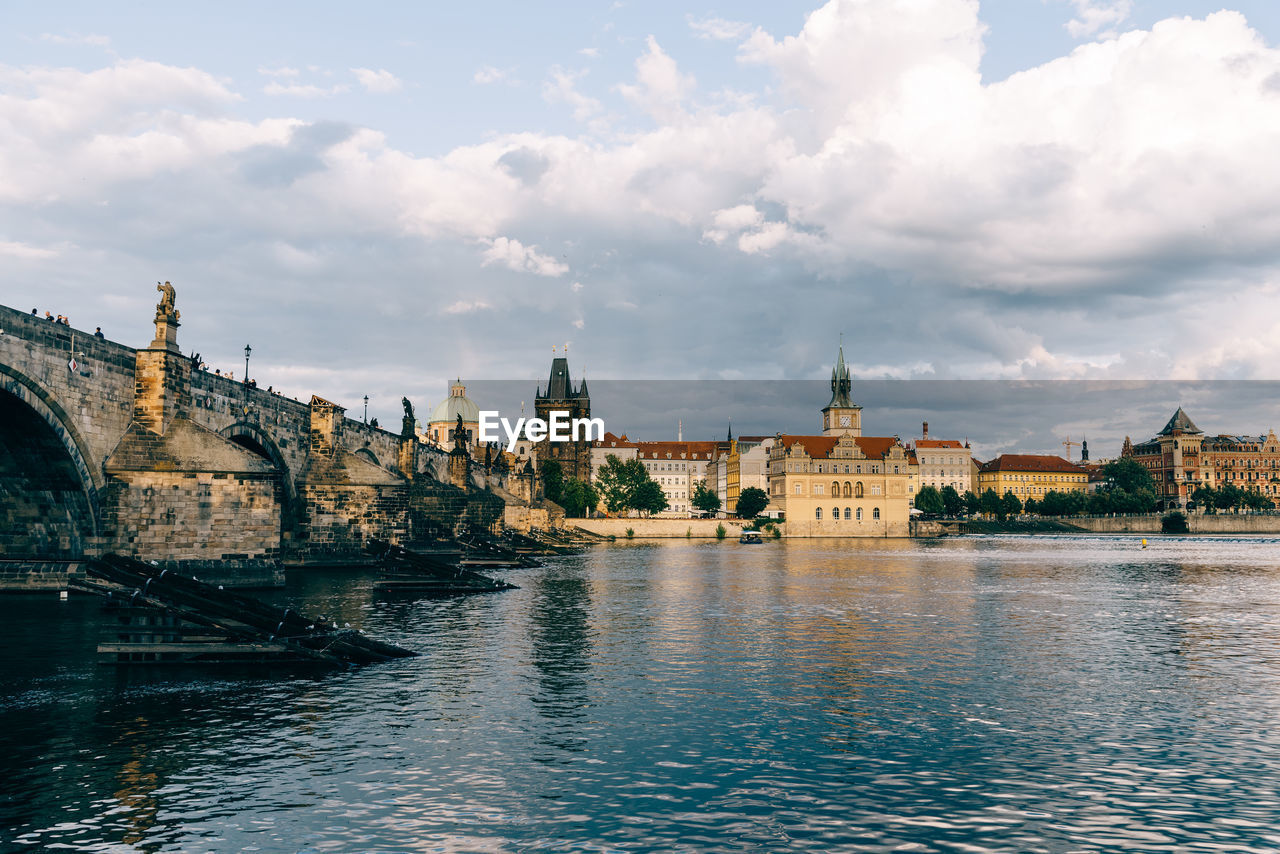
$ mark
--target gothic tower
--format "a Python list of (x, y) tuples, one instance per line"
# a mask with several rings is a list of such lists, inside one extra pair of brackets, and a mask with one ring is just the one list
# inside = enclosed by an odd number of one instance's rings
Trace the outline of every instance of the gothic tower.
[(850, 372), (844, 361), (842, 344), (832, 371), (831, 379), (832, 397), (827, 406), (822, 409), (823, 419), (823, 435), (829, 436), (850, 435), (856, 437), (861, 436), (861, 407), (853, 403), (850, 398), (851, 386)]

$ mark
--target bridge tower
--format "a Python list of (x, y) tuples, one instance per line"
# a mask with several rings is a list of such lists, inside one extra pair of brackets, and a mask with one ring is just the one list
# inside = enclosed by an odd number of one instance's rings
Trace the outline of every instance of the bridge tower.
[(136, 351), (134, 410), (134, 420), (149, 432), (163, 436), (176, 417), (186, 417), (191, 405), (191, 359), (182, 354), (177, 343), (180, 313), (174, 305), (174, 289), (169, 282), (156, 285), (162, 296), (155, 313), (156, 334), (149, 347)]

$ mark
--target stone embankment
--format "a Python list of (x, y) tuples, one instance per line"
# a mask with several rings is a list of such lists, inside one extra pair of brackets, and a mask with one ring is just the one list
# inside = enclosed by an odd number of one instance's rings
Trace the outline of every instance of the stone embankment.
[(593, 533), (625, 539), (627, 530), (632, 529), (634, 538), (715, 538), (717, 526), (724, 525), (727, 537), (738, 538), (743, 525), (739, 520), (647, 518), (608, 518), (604, 519), (568, 519), (564, 524), (568, 527), (578, 527)]
[[(1234, 514), (1189, 514), (1187, 518), (1190, 534), (1280, 534), (1280, 515)], [(1071, 518), (1070, 524), (1084, 531), (1095, 533), (1159, 533), (1161, 529), (1161, 515), (1156, 515), (1084, 518)]]

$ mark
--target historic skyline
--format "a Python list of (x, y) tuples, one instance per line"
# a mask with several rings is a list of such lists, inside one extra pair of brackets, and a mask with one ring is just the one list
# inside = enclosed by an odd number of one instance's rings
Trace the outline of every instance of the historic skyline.
[[(547, 19), (515, 6), (496, 14), (400, 9), (357, 20), (333, 5), (303, 16), (293, 5), (254, 13), (152, 10), (145, 16), (33, 7), (10, 11), (0, 77), (1, 164), (0, 253), (6, 272), (0, 303), (68, 315), (74, 325), (141, 347), (155, 279), (172, 279), (185, 314), (182, 342), (239, 375), (243, 344), (254, 344), (254, 376), (291, 394), (321, 393), (392, 421), (402, 393), (431, 406), (453, 376), (539, 379), (552, 345), (572, 341), (571, 359), (592, 378), (822, 379), (842, 331), (856, 384), (869, 378), (1271, 379), (1276, 356), (1280, 227), (1270, 212), (1280, 179), (1271, 157), (1280, 136), (1280, 13), (1264, 2), (1200, 3), (919, 0), (851, 0), (819, 6), (740, 5), (732, 16), (705, 7), (586, 4)], [(1235, 430), (1258, 425), (1204, 418)]]

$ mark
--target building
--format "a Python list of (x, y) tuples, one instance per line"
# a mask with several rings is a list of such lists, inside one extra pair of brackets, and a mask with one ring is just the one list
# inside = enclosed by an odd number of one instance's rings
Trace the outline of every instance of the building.
[(929, 438), (929, 422), (923, 422), (923, 437), (914, 442), (913, 448), (919, 468), (918, 487), (931, 486), (940, 491), (947, 486), (952, 486), (960, 496), (972, 489), (971, 472), (971, 452), (968, 444), (955, 440)]
[(451, 435), (457, 424), (457, 418), (461, 414), (464, 428), (470, 431), (472, 447), (481, 444), (479, 438), (479, 411), (477, 405), (467, 397), (465, 388), (459, 377), (450, 387), (449, 395), (431, 411), (425, 433), (426, 441), (442, 448), (452, 448), (453, 442)]
[(704, 481), (714, 448), (715, 442), (635, 442), (637, 457), (645, 467), (649, 475), (662, 489), (668, 504), (668, 509), (657, 515), (667, 517), (688, 518), (695, 513), (691, 500), (697, 484)]
[(1051, 455), (1006, 454), (979, 465), (977, 486), (974, 493), (980, 495), (991, 489), (1000, 497), (1010, 491), (1024, 503), (1030, 498), (1040, 501), (1047, 492), (1087, 491), (1089, 475), (1085, 469), (1060, 457)]
[[(731, 441), (730, 450), (726, 458), (726, 488), (725, 509), (731, 515), (736, 514), (738, 499), (743, 489), (754, 487), (768, 493), (768, 468), (769, 452), (774, 443), (774, 436), (743, 436)], [(778, 512), (776, 508), (767, 507), (762, 515), (776, 516)]]
[(787, 536), (905, 537), (909, 535), (910, 498), (910, 473), (906, 450), (896, 437), (862, 437), (861, 407), (852, 402), (850, 373), (844, 361), (842, 346), (831, 375), (832, 398), (822, 410), (823, 432), (821, 436), (775, 435), (768, 459), (768, 492), (771, 508), (786, 520)]
[[(552, 412), (563, 412), (568, 420), (590, 418), (590, 399), (585, 379), (575, 389), (570, 376), (566, 357), (554, 357), (546, 390), (538, 388), (535, 395), (535, 415), (550, 424)], [(547, 459), (559, 462), (564, 480), (574, 478), (586, 482), (592, 477), (592, 441), (582, 430), (572, 442), (551, 442), (548, 438), (532, 444), (531, 449), (539, 470)]]
[(1129, 456), (1149, 470), (1156, 487), (1156, 497), (1161, 509), (1185, 508), (1194, 492), (1203, 482), (1201, 451), (1204, 440), (1203, 433), (1179, 407), (1161, 431), (1154, 438), (1134, 446), (1127, 438), (1122, 455)]
[(1163, 509), (1186, 508), (1200, 486), (1215, 489), (1232, 486), (1242, 490), (1259, 492), (1268, 497), (1274, 505), (1280, 504), (1280, 443), (1273, 431), (1257, 436), (1221, 434), (1207, 438), (1180, 406), (1164, 428), (1152, 439), (1135, 445), (1126, 437), (1121, 457), (1129, 457), (1147, 468), (1156, 484), (1157, 499)]

